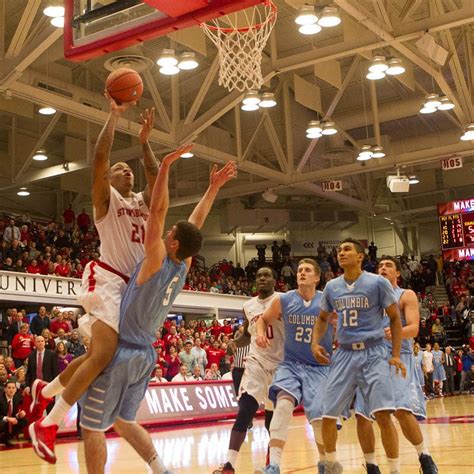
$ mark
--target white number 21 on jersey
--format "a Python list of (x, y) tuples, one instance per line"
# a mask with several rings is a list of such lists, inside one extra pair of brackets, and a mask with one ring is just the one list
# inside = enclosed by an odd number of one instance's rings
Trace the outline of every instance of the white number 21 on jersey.
[(349, 320), (347, 320), (347, 310), (342, 311), (343, 317), (343, 326), (349, 326), (354, 327), (358, 326), (358, 320), (357, 322), (358, 315), (358, 311), (356, 310), (349, 310)]

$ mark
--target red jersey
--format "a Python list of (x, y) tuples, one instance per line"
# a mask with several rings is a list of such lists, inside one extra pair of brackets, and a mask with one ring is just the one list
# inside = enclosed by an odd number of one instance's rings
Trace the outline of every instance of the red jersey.
[(216, 326), (211, 326), (211, 327), (209, 330), (210, 334), (216, 338), (220, 335), (222, 328), (222, 327), (218, 325)]
[(12, 344), (12, 357), (16, 359), (20, 359), (22, 360), (27, 358), (31, 353), (34, 347), (34, 337), (30, 334), (26, 334), (18, 333), (13, 337)]
[(210, 348), (206, 351), (207, 355), (208, 363), (206, 367), (206, 368), (210, 368), (211, 364), (215, 363), (219, 366), (221, 360), (226, 354), (225, 350), (219, 349)]
[(225, 334), (226, 335), (231, 336), (233, 334), (233, 330), (231, 325), (225, 325), (221, 328), (221, 332)]
[(40, 274), (41, 272), (40, 267), (37, 265), (31, 265), (31, 264), (27, 266), (27, 273), (34, 274)]
[(58, 334), (57, 333), (59, 329), (63, 329), (66, 333), (70, 330), (68, 323), (64, 320), (60, 322), (56, 319), (51, 322), (49, 330), (54, 334)]

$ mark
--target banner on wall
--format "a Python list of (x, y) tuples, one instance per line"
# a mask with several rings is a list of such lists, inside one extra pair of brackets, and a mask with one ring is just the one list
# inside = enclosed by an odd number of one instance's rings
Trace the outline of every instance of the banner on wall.
[[(207, 381), (203, 382), (150, 384), (138, 410), (136, 420), (143, 425), (164, 425), (223, 419), (234, 417), (238, 410), (238, 403), (234, 391), (232, 381)], [(60, 425), (58, 432), (62, 434), (74, 433), (76, 429), (77, 406), (75, 405), (66, 418)]]

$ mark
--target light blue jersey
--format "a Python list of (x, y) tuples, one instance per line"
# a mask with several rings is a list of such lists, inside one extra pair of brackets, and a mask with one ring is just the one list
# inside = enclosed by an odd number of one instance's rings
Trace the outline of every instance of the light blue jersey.
[(127, 286), (121, 302), (119, 329), (120, 341), (127, 343), (149, 346), (155, 341), (156, 330), (163, 324), (176, 297), (184, 285), (187, 272), (186, 264), (182, 261), (179, 265), (166, 256), (161, 267), (146, 283), (139, 285), (136, 281), (143, 262), (139, 263), (133, 273)]
[[(314, 357), (311, 351), (311, 347), (312, 335), (314, 324), (320, 312), (320, 304), (322, 297), (322, 292), (317, 291), (313, 299), (306, 302), (296, 289), (280, 295), (280, 299), (282, 311), (282, 319), (284, 323), (285, 331), (284, 362), (298, 362), (310, 365), (321, 365)], [(332, 353), (333, 327), (329, 324), (326, 332), (320, 342), (320, 343), (330, 355)]]
[(324, 290), (321, 302), (321, 309), (328, 312), (336, 311), (338, 316), (337, 339), (340, 344), (350, 344), (380, 339), (384, 338), (383, 316), (385, 308), (397, 302), (397, 298), (391, 285), (385, 278), (363, 271), (357, 280), (350, 284), (341, 276), (328, 282)]
[[(407, 324), (406, 319), (404, 313), (400, 307), (400, 300), (405, 290), (397, 286), (394, 290), (397, 300), (400, 312), (402, 327), (405, 327)], [(401, 353), (408, 354), (413, 354), (413, 338), (407, 339), (402, 338), (401, 347)], [(384, 320), (384, 327), (390, 327), (390, 319), (385, 313)], [(390, 340), (384, 339), (384, 343), (388, 346), (391, 351), (392, 348), (392, 344)]]
[(106, 431), (119, 418), (127, 422), (134, 422), (136, 414), (147, 388), (150, 375), (156, 362), (156, 355), (152, 346), (157, 328), (162, 325), (178, 293), (184, 285), (187, 271), (185, 262), (176, 264), (166, 256), (160, 269), (146, 283), (138, 284), (136, 280), (143, 261), (138, 264), (129, 281), (121, 302), (119, 329), (119, 343), (113, 359), (103, 372), (98, 376), (80, 400), (82, 409), (81, 418), (81, 426), (96, 431)]

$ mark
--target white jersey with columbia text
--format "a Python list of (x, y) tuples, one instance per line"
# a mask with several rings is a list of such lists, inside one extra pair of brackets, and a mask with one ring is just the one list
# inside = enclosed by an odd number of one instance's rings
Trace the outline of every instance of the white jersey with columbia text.
[(257, 296), (244, 303), (243, 307), (245, 315), (249, 323), (248, 331), (251, 336), (250, 351), (246, 359), (255, 358), (267, 370), (274, 370), (283, 358), (284, 348), (284, 325), (281, 320), (277, 320), (267, 327), (267, 334), (270, 344), (267, 348), (260, 348), (256, 343), (257, 336), (256, 325), (257, 321), (266, 309), (270, 306), (271, 302), (279, 293), (275, 292), (266, 299), (261, 299)]
[(132, 197), (128, 198), (122, 197), (116, 189), (110, 186), (110, 201), (107, 214), (95, 222), (100, 239), (100, 248), (101, 260), (126, 276), (130, 276), (138, 263), (144, 258), (144, 245), (146, 221), (149, 215), (149, 210), (144, 201), (143, 193), (132, 193)]

